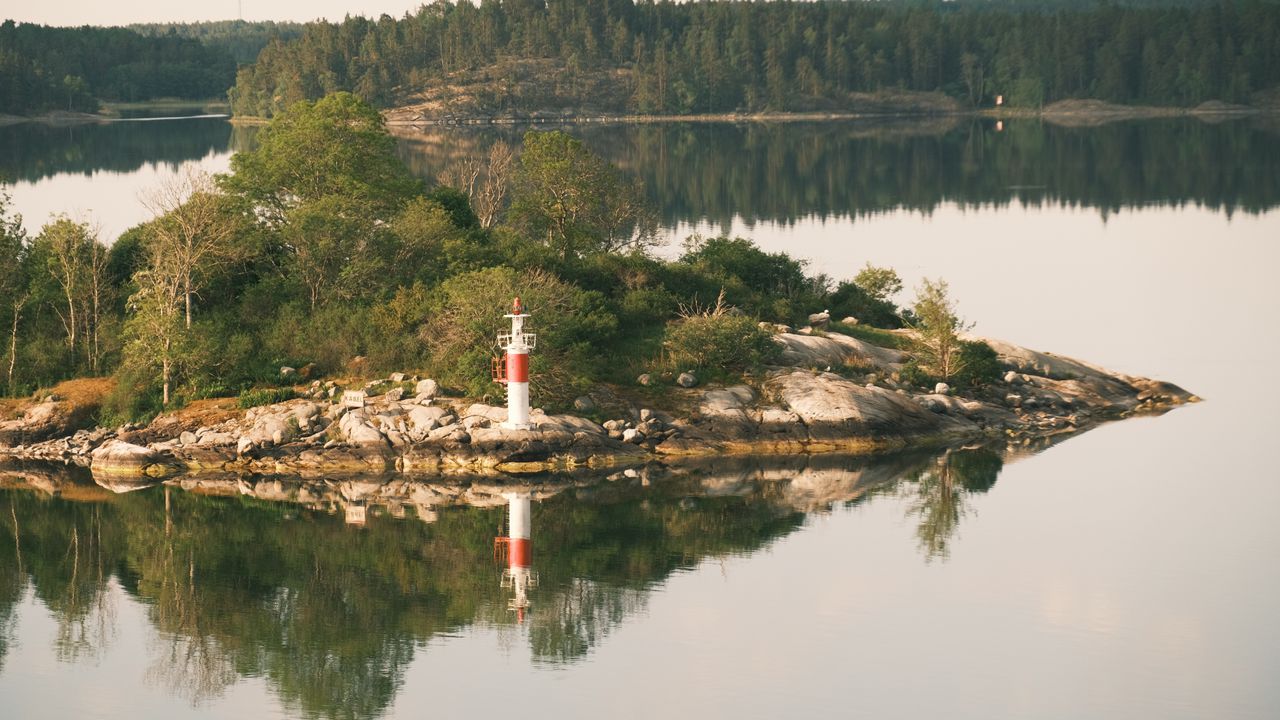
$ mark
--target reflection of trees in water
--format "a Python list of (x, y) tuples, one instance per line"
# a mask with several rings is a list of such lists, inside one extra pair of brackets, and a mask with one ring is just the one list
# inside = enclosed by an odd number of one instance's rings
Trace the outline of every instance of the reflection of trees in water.
[(969, 500), (974, 493), (986, 493), (995, 483), (1004, 464), (999, 455), (987, 449), (971, 449), (949, 452), (937, 459), (936, 463), (912, 473), (899, 490), (909, 499), (908, 515), (918, 518), (917, 535), (921, 549), (927, 560), (947, 558), (949, 553), (948, 543), (956, 535), (961, 519), (969, 513)]
[(98, 171), (131, 172), (148, 164), (176, 166), (181, 163), (202, 158), (210, 154), (247, 148), (258, 128), (232, 125), (224, 119), (207, 118), (174, 121), (124, 122), (61, 126), (38, 123), (21, 123), (0, 128), (0, 181), (34, 181), (60, 173), (91, 174)]
[[(567, 128), (594, 150), (642, 179), (665, 224), (703, 219), (726, 228), (737, 216), (749, 221), (791, 223), (802, 219), (859, 216), (905, 208), (928, 213), (947, 202), (968, 206), (1011, 203), (1080, 205), (1108, 212), (1145, 205), (1194, 203), (1228, 211), (1260, 212), (1280, 203), (1280, 134), (1244, 120), (1213, 124), (1187, 119), (1116, 123), (1076, 129), (1031, 121), (1011, 121), (1001, 133), (988, 120), (951, 120), (806, 123), (584, 125)], [(497, 139), (518, 144), (522, 128), (453, 128), (404, 137), (400, 154), (419, 176), (430, 179), (468, 153), (482, 153)]]
[[(506, 628), (516, 625), (493, 553), (493, 538), (502, 522), (503, 507), (439, 507), (431, 523), (376, 514), (359, 531), (346, 526), (341, 515), (302, 505), (240, 497), (210, 497), (158, 487), (87, 504), (15, 491), (0, 493), (12, 511), (0, 515), (7, 542), (0, 561), (17, 572), (0, 571), (0, 619), (15, 606), (26, 582), (65, 628), (58, 651), (70, 659), (99, 650), (108, 636), (110, 583), (142, 600), (157, 634), (147, 679), (197, 703), (217, 697), (241, 677), (266, 677), (284, 704), (307, 716), (376, 718), (393, 702), (415, 653), (433, 638), (480, 622)], [(927, 556), (944, 555), (968, 494), (989, 489), (1000, 469), (1000, 457), (984, 451), (956, 451), (939, 460), (927, 452), (876, 459), (798, 458), (782, 468), (716, 463), (701, 471), (657, 481), (619, 480), (588, 486), (569, 483), (557, 494), (534, 505), (534, 566), (540, 577), (522, 632), (500, 634), (527, 643), (536, 661), (555, 664), (579, 661), (622, 623), (645, 609), (649, 591), (674, 573), (714, 558), (750, 553), (802, 527), (806, 513), (864, 497), (869, 490), (892, 488), (903, 478), (916, 499)], [(269, 483), (278, 497), (289, 497), (288, 482)], [(72, 495), (65, 481), (57, 491)]]
[(6, 511), (10, 518), (12, 532), (6, 538), (0, 538), (0, 672), (2, 672), (11, 646), (14, 641), (13, 633), (16, 622), (16, 607), (23, 597), (26, 587), (26, 576), (22, 558), (21, 542), (15, 498), (11, 496)]

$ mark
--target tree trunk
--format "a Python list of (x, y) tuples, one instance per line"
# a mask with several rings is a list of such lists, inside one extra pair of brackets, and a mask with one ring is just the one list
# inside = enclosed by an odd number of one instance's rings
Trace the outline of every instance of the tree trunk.
[(190, 331), (192, 324), (192, 285), (189, 272), (184, 278), (185, 314), (185, 328)]
[(16, 365), (16, 356), (18, 332), (22, 309), (25, 303), (26, 297), (14, 303), (11, 331), (9, 353), (10, 354), (7, 378), (7, 386), (10, 394), (14, 393), (14, 376)]
[(162, 375), (163, 393), (162, 404), (167, 407), (170, 400), (171, 366), (169, 352), (171, 344), (170, 340), (166, 339), (165, 344), (165, 355), (162, 360)]

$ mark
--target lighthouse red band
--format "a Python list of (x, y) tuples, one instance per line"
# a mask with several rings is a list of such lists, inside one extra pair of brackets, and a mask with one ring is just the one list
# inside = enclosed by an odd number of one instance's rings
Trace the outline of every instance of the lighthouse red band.
[(528, 383), (528, 378), (529, 356), (527, 352), (521, 353), (516, 353), (508, 352), (506, 356), (507, 380), (510, 383)]

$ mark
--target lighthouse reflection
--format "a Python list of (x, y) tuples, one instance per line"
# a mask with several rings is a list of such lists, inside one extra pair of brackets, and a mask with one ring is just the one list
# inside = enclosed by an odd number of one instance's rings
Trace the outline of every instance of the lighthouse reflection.
[(517, 622), (524, 623), (526, 611), (530, 607), (529, 591), (537, 586), (537, 573), (532, 569), (531, 508), (531, 494), (516, 492), (503, 494), (507, 501), (507, 535), (495, 539), (495, 559), (506, 555), (506, 568), (502, 571), (501, 587), (512, 592), (507, 607), (516, 612)]

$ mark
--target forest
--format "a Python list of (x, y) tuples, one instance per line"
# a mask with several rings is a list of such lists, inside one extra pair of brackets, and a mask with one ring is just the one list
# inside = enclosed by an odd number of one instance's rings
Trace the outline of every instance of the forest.
[[(1188, 106), (1212, 100), (1240, 103), (1280, 83), (1280, 4), (1267, 0), (1161, 3), (1088, 3), (909, 0), (881, 2), (633, 2), (629, 0), (488, 0), (479, 4), (435, 2), (402, 19), (350, 17), (341, 23), (309, 23), (297, 40), (269, 42), (253, 65), (240, 68), (231, 98), (236, 115), (269, 117), (297, 101), (345, 90), (382, 108), (428, 99), (445, 105), (465, 95), (473, 112), (493, 114), (586, 106), (598, 111), (664, 114), (824, 110), (847, 108), (857, 93), (908, 91), (942, 92), (969, 107), (990, 106), (998, 94), (1014, 106), (1037, 107), (1060, 99), (1089, 98), (1119, 103)], [(514, 96), (523, 107), (509, 107)]]
[(0, 25), (0, 114), (27, 115), (56, 110), (96, 112), (101, 101), (137, 102), (161, 98), (204, 100), (224, 98), (235, 77), (237, 64), (250, 62), (271, 39), (297, 37), (301, 27), (288, 23), (230, 21), (181, 24), (136, 25), (129, 27), (48, 27), (9, 20)]

